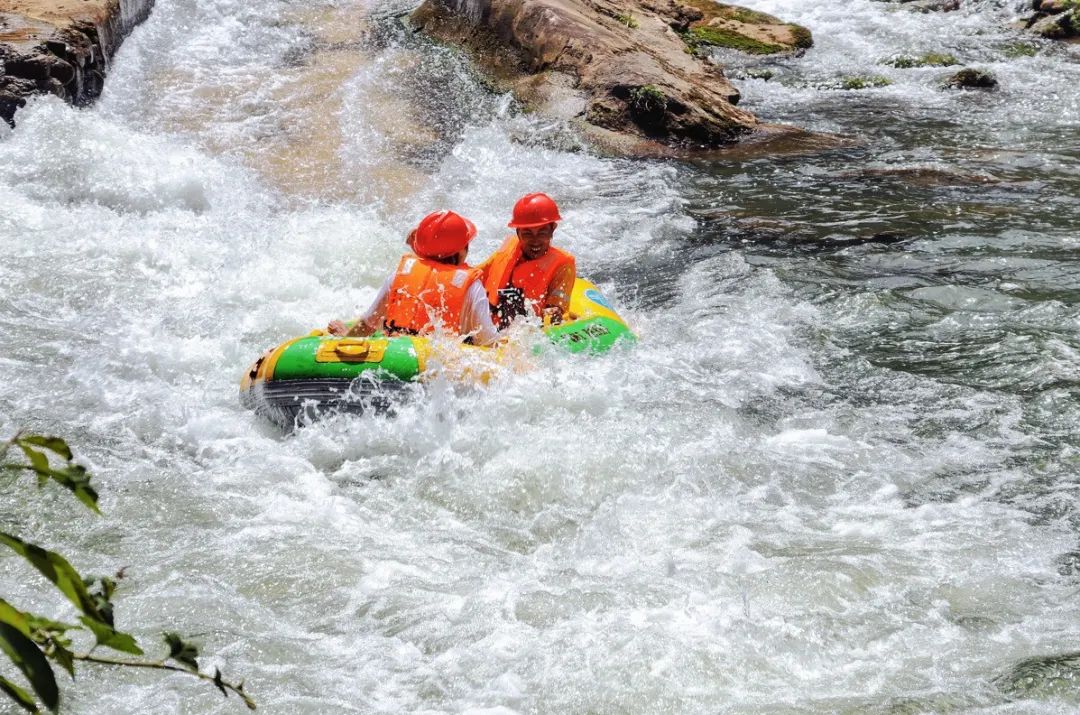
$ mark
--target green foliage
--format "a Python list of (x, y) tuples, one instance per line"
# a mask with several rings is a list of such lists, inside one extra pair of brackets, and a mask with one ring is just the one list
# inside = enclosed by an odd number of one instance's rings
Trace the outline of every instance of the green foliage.
[(0, 691), (7, 695), (25, 710), (32, 713), (38, 713), (37, 704), (33, 697), (22, 688), (13, 683), (6, 678), (0, 677)]
[[(89, 475), (84, 467), (73, 462), (72, 453), (65, 441), (59, 438), (36, 435), (17, 435), (0, 449), (0, 458), (5, 457), (10, 447), (18, 447), (23, 453), (30, 464), (6, 463), (0, 465), (0, 470), (11, 473), (30, 472), (37, 475), (39, 488), (52, 480), (69, 490), (82, 502), (96, 513), (100, 513), (97, 504), (98, 496), (96, 492), (89, 484)], [(63, 460), (66, 464), (59, 468), (52, 467), (50, 456), (55, 459)]]
[[(79, 610), (81, 626), (60, 622), (35, 614), (21, 611), (0, 597), (0, 649), (25, 678), (33, 693), (7, 678), (0, 677), (0, 691), (26, 712), (39, 713), (38, 701), (53, 713), (59, 709), (60, 695), (51, 663), (59, 665), (74, 679), (76, 662), (186, 672), (211, 683), (226, 696), (231, 692), (237, 694), (248, 708), (254, 710), (256, 705), (243, 690), (243, 683), (235, 685), (223, 679), (219, 669), (211, 676), (200, 671), (197, 660), (199, 650), (175, 633), (163, 634), (170, 653), (162, 660), (122, 660), (94, 654), (98, 647), (138, 656), (144, 655), (134, 637), (115, 628), (113, 600), (122, 570), (112, 577), (83, 577), (62, 555), (25, 541), (12, 534), (0, 531), (0, 545), (6, 546), (27, 561)], [(90, 485), (90, 477), (85, 468), (75, 463), (70, 447), (61, 438), (19, 434), (0, 445), (0, 460), (5, 460), (12, 448), (20, 451), (27, 462), (0, 461), (0, 472), (17, 474), (27, 472), (36, 475), (39, 489), (52, 481), (71, 491), (85, 506), (98, 513), (98, 494)], [(68, 632), (81, 631), (93, 635), (96, 645), (87, 653), (74, 652)]]
[(666, 107), (667, 103), (667, 99), (663, 93), (654, 85), (650, 84), (631, 89), (629, 103), (632, 109), (641, 114), (650, 114), (663, 111)]
[(897, 57), (883, 63), (901, 69), (905, 69), (925, 67), (941, 67), (958, 65), (959, 63), (954, 55), (947, 53), (940, 53), (930, 52), (918, 57), (904, 56)]
[(1005, 57), (1012, 59), (1035, 56), (1038, 52), (1038, 47), (1034, 44), (1022, 42), (1015, 42), (1005, 46), (1003, 50)]
[(637, 29), (639, 26), (639, 22), (632, 14), (628, 13), (629, 14), (619, 14), (615, 15), (615, 19), (620, 23), (627, 26), (630, 29)]
[(892, 81), (886, 77), (876, 75), (872, 76), (858, 76), (846, 77), (841, 80), (841, 88), (845, 90), (859, 90), (863, 89), (884, 87), (892, 84)]
[(52, 670), (44, 654), (30, 638), (28, 630), (20, 629), (8, 622), (0, 622), (0, 648), (23, 674), (30, 683), (34, 692), (50, 711), (56, 711), (59, 704), (59, 690)]
[(163, 634), (163, 639), (170, 650), (168, 657), (176, 661), (190, 670), (197, 672), (200, 669), (197, 660), (199, 654), (197, 648), (193, 645), (183, 640), (177, 633), (171, 632), (167, 632)]

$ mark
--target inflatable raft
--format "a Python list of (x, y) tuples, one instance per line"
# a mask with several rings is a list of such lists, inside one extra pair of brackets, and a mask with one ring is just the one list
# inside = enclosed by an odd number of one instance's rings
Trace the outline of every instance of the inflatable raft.
[[(366, 338), (338, 337), (317, 329), (308, 335), (289, 340), (267, 351), (250, 368), (242, 380), (240, 390), (241, 403), (287, 429), (313, 420), (325, 413), (385, 411), (405, 392), (429, 376), (433, 350), (432, 340), (426, 337), (374, 335)], [(625, 322), (611, 307), (594, 284), (579, 277), (574, 286), (567, 318), (563, 323), (544, 327), (544, 333), (552, 343), (572, 353), (603, 353), (620, 341), (634, 341), (634, 336)], [(452, 348), (463, 355), (483, 353), (493, 358), (491, 365), (499, 362), (499, 348), (484, 348), (452, 343)], [(475, 382), (487, 378), (480, 372), (465, 370)]]

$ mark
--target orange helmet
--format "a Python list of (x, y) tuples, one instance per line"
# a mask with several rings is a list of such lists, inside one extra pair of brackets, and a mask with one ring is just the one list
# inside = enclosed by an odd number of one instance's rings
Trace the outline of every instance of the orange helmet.
[(452, 211), (445, 210), (430, 214), (423, 218), (418, 225), (411, 245), (418, 255), (425, 258), (435, 258), (451, 256), (466, 248), (477, 233), (475, 225), (467, 219)]
[(532, 193), (521, 198), (515, 205), (513, 209), (512, 220), (507, 225), (511, 228), (530, 228), (542, 226), (560, 221), (561, 217), (556, 202), (544, 193)]

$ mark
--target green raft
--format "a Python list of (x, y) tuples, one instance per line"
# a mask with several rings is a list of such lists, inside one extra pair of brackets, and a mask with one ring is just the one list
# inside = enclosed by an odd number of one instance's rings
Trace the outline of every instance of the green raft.
[[(251, 367), (242, 379), (240, 390), (241, 403), (287, 429), (313, 420), (326, 413), (381, 411), (389, 409), (402, 394), (424, 380), (434, 347), (428, 337), (408, 336), (387, 337), (378, 334), (367, 338), (343, 338), (318, 331), (290, 340), (267, 351)], [(635, 341), (633, 333), (590, 281), (578, 277), (575, 285), (566, 322), (543, 329), (550, 341), (572, 353), (603, 353), (621, 341)], [(499, 349), (455, 344), (454, 348), (463, 355), (485, 353), (491, 366), (499, 362)], [(460, 374), (467, 380), (484, 383), (488, 377), (482, 369), (466, 369)]]

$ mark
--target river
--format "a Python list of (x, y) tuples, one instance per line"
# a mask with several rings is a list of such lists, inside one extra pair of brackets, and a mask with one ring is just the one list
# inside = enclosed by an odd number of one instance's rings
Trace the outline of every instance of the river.
[[(968, 1), (958, 13), (912, 13), (887, 3), (747, 0), (746, 4), (810, 27), (817, 43), (802, 59), (730, 61), (745, 105), (763, 119), (851, 137), (850, 145), (824, 153), (681, 163), (605, 159), (583, 150), (572, 133), (488, 92), (459, 55), (412, 35), (396, 17), (407, 2), (162, 0), (118, 53), (102, 101), (82, 111), (45, 98), (20, 111), (17, 130), (0, 127), (0, 372), (0, 434), (26, 428), (67, 436), (96, 477), (105, 516), (94, 517), (53, 491), (0, 504), (1, 519), (20, 535), (60, 550), (90, 574), (124, 568), (117, 620), (150, 647), (163, 629), (197, 636), (206, 665), (243, 679), (265, 713), (768, 713), (1075, 712), (1080, 705), (1080, 475), (1080, 46), (1028, 40), (1006, 26), (1020, 3)], [(287, 436), (238, 406), (239, 375), (264, 348), (365, 307), (402, 250), (406, 229), (429, 209), (456, 208), (479, 224), (476, 256), (495, 248), (516, 197), (537, 189), (557, 197), (565, 219), (556, 236), (641, 335), (637, 346), (595, 359), (546, 354), (537, 369), (477, 391), (438, 385), (394, 416), (329, 420)], [(86, 669), (62, 686), (70, 713), (237, 713), (242, 705), (191, 679)], [(934, 51), (995, 73), (998, 92), (942, 90), (949, 68), (895, 69), (883, 60)], [(2, 591), (24, 607), (55, 603), (29, 570), (5, 555)], [(888, 77), (890, 85), (850, 92), (837, 87), (850, 75)]]

